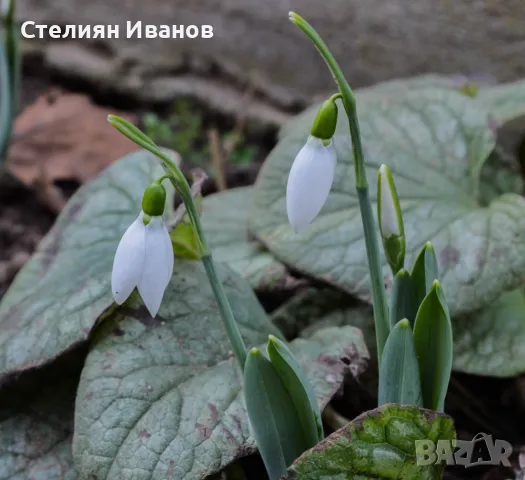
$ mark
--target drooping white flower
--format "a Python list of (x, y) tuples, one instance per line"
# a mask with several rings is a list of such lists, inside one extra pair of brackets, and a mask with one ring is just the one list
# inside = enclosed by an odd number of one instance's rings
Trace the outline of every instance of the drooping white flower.
[(147, 225), (144, 224), (144, 211), (138, 217), (125, 232), (117, 248), (114, 260), (112, 274), (112, 293), (117, 304), (122, 304), (129, 296), (136, 286), (151, 316), (155, 317), (159, 309), (165, 291), (173, 272), (174, 257), (170, 237), (163, 220), (162, 216), (153, 216)]
[(311, 136), (297, 155), (291, 168), (286, 189), (286, 201), (288, 218), (293, 230), (297, 233), (305, 229), (317, 216), (325, 203), (333, 183), (336, 164), (336, 155), (332, 140), (326, 147), (321, 139)]

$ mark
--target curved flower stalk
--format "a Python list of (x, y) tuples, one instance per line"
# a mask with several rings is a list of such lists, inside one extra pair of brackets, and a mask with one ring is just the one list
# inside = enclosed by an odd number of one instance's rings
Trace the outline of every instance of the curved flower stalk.
[[(383, 350), (390, 330), (384, 282), (379, 252), (379, 246), (372, 206), (370, 201), (368, 183), (364, 163), (364, 155), (361, 140), (355, 97), (338, 64), (327, 46), (312, 26), (305, 19), (293, 12), (289, 12), (289, 19), (306, 34), (315, 45), (331, 72), (340, 92), (331, 98), (341, 98), (346, 113), (348, 118), (353, 150), (355, 173), (355, 187), (358, 195), (367, 253), (368, 262), (372, 286), (372, 298), (376, 335), (378, 359), (380, 365)], [(314, 124), (314, 129), (318, 122), (317, 118)], [(334, 124), (332, 134), (335, 130)]]
[(174, 257), (171, 241), (163, 217), (166, 194), (164, 187), (157, 183), (149, 186), (145, 192), (143, 202), (143, 210), (138, 217), (125, 232), (118, 246), (114, 259), (112, 274), (112, 293), (117, 304), (123, 304), (136, 286), (151, 316), (155, 317), (158, 312), (166, 288), (173, 273)]

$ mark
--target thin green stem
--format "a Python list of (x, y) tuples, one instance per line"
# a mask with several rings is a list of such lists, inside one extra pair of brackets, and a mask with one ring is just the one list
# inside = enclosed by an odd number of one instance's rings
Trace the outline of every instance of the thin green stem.
[(340, 91), (342, 102), (348, 118), (352, 144), (356, 180), (355, 186), (358, 194), (365, 239), (369, 267), (372, 285), (372, 298), (378, 350), (378, 358), (380, 363), (384, 346), (389, 330), (388, 311), (379, 251), (379, 245), (373, 213), (369, 195), (359, 124), (357, 114), (355, 97), (340, 68), (328, 47), (315, 30), (308, 22), (294, 12), (290, 12), (289, 16), (291, 21), (303, 31), (313, 42), (328, 66)]
[(390, 328), (388, 310), (381, 266), (379, 255), (379, 247), (375, 224), (369, 194), (368, 187), (356, 187), (358, 196), (362, 219), (365, 241), (367, 248), (367, 256), (371, 277), (376, 339), (377, 350), (378, 354), (378, 366), (380, 364), (384, 347), (389, 334)]
[(220, 310), (223, 317), (226, 330), (235, 355), (243, 372), (247, 356), (246, 351), (246, 347), (239, 330), (229, 303), (217, 274), (211, 253), (201, 258), (210, 282), (212, 289), (217, 301)]
[(12, 128), (13, 117), (12, 112), (12, 104), (13, 100), (11, 96), (10, 87), (10, 75), (7, 48), (0, 31), (0, 165), (7, 151)]
[(231, 345), (243, 372), (246, 359), (246, 348), (232, 310), (216, 271), (215, 265), (204, 235), (199, 215), (192, 194), (191, 189), (186, 179), (174, 161), (157, 147), (146, 135), (123, 119), (111, 115), (108, 119), (112, 125), (133, 141), (159, 158), (162, 162), (168, 173), (160, 178), (168, 178), (182, 198), (196, 237), (198, 250), (221, 314)]

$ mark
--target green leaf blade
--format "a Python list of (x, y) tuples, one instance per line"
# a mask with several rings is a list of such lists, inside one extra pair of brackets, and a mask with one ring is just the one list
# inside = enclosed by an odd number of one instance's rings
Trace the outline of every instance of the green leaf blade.
[(419, 369), (419, 365), (416, 356), (412, 331), (409, 320), (405, 319), (398, 322), (391, 331), (385, 346), (379, 372), (379, 387), (378, 402), (379, 406), (390, 403), (419, 406), (423, 406)]
[(437, 480), (441, 478), (444, 465), (418, 466), (414, 441), (421, 440), (454, 440), (455, 434), (452, 419), (444, 415), (431, 411), (413, 407), (393, 405), (384, 406), (361, 415), (344, 427), (328, 437), (315, 448), (306, 452), (291, 466), (289, 475), (285, 479), (311, 480), (328, 479), (346, 480), (371, 478), (385, 480)]
[(249, 281), (253, 288), (260, 290), (267, 290), (276, 285), (283, 284), (287, 277), (285, 266), (250, 236), (248, 230), (248, 222), (253, 196), (253, 187), (239, 187), (205, 197), (203, 203), (202, 225), (210, 247), (216, 260), (226, 263), (238, 272)]
[(282, 341), (275, 337), (271, 336), (268, 343), (268, 355), (270, 360), (288, 391), (298, 413), (303, 429), (303, 435), (307, 443), (307, 448), (311, 448), (324, 438), (321, 414), (316, 396), (304, 371), (286, 345)]
[(271, 480), (279, 480), (286, 472), (286, 468), (310, 446), (304, 437), (303, 428), (291, 397), (281, 378), (270, 361), (264, 357), (258, 349), (252, 349), (248, 355), (245, 367), (244, 380), (244, 385), (246, 405), (251, 427), (258, 447)]
[(418, 307), (414, 286), (410, 275), (405, 269), (401, 269), (394, 277), (392, 288), (390, 294), (390, 310), (389, 308), (390, 323), (391, 329), (401, 320), (405, 318), (409, 320), (410, 324), (413, 325)]
[(411, 274), (412, 283), (414, 287), (416, 305), (419, 306), (423, 300), (430, 291), (434, 280), (439, 279), (437, 261), (433, 245), (428, 241), (421, 250), (414, 264)]
[(423, 397), (423, 405), (427, 408), (442, 412), (448, 387), (453, 358), (453, 344), (451, 320), (441, 287), (439, 282), (435, 281), (433, 287), (422, 303), (418, 311), (414, 327), (414, 342), (420, 369), (421, 388)]

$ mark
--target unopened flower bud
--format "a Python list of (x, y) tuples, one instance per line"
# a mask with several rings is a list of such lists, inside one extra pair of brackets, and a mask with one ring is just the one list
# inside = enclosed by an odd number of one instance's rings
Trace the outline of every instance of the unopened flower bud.
[(396, 188), (390, 171), (386, 165), (382, 165), (379, 170), (378, 181), (378, 213), (379, 225), (386, 258), (391, 267), (394, 274), (404, 265), (405, 251), (405, 241), (403, 221)]

